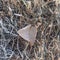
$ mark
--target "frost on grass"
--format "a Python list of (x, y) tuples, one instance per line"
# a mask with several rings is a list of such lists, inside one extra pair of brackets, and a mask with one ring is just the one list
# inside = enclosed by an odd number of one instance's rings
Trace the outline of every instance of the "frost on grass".
[[(57, 2), (57, 0), (28, 0), (30, 1), (24, 0), (0, 0), (0, 60), (60, 60), (60, 3)], [(30, 44), (20, 36), (19, 35), (17, 32), (19, 30), (26, 27), (26, 26), (30, 25), (33, 27), (36, 27), (34, 26), (38, 27), (37, 29), (37, 33), (35, 41), (33, 45), (34, 46), (30, 46)]]

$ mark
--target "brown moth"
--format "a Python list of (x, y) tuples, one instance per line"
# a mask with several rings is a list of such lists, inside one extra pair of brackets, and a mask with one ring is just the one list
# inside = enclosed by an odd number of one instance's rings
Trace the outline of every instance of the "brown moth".
[(34, 26), (29, 25), (17, 31), (18, 34), (25, 40), (30, 43), (31, 47), (34, 43), (36, 38), (37, 32), (37, 28)]

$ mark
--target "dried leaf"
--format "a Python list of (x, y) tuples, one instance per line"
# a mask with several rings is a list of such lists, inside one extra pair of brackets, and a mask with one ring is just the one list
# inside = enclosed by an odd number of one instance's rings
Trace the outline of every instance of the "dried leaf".
[(17, 31), (18, 34), (24, 39), (29, 42), (30, 42), (31, 45), (33, 45), (35, 41), (37, 33), (37, 28), (33, 26), (29, 25)]

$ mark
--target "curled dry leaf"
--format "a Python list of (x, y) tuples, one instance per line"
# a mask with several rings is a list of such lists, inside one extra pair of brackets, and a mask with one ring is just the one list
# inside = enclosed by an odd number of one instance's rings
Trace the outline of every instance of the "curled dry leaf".
[(29, 25), (17, 31), (18, 34), (25, 40), (29, 42), (31, 46), (34, 44), (36, 38), (37, 32), (37, 28), (33, 26)]

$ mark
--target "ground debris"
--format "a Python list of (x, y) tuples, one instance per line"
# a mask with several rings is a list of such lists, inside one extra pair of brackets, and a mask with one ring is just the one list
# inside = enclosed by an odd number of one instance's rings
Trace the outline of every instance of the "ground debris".
[[(60, 58), (60, 1), (58, 0), (0, 0), (0, 60), (59, 60)], [(29, 39), (30, 42), (30, 40), (34, 40), (34, 42), (32, 41), (33, 45), (31, 47), (30, 44), (28, 42), (28, 40), (25, 40), (27, 39)], [(26, 29), (21, 32), (22, 28), (23, 29), (28, 26), (30, 25), (29, 29), (28, 30)], [(25, 35), (23, 35), (21, 34), (25, 33)], [(33, 27), (32, 30), (30, 27)], [(29, 34), (26, 33), (29, 32)], [(20, 36), (22, 35), (23, 37)], [(19, 30), (20, 32), (18, 32)], [(27, 36), (29, 37), (26, 37)], [(25, 39), (24, 38), (25, 38), (27, 38)]]

